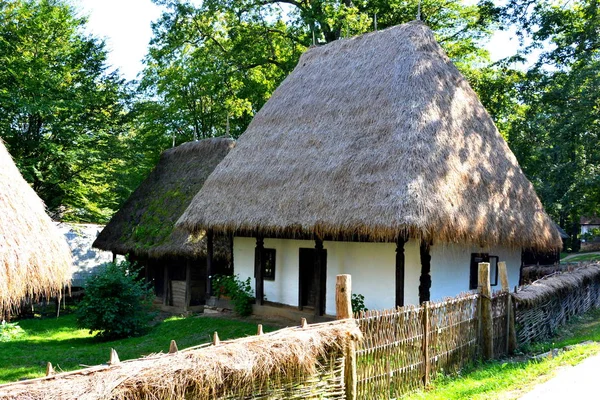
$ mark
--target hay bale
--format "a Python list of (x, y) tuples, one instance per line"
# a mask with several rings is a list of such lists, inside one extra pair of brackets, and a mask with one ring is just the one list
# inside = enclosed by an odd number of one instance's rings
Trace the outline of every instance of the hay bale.
[(159, 354), (140, 359), (123, 362), (115, 366), (102, 366), (38, 379), (0, 386), (0, 397), (8, 399), (168, 399), (213, 399), (225, 396), (242, 398), (274, 381), (292, 382), (299, 377), (309, 377), (317, 372), (319, 361), (341, 351), (351, 341), (362, 337), (355, 320), (344, 320), (327, 323), (310, 325), (305, 328), (296, 327), (283, 329), (272, 333), (223, 342), (217, 346), (191, 348), (172, 354)]

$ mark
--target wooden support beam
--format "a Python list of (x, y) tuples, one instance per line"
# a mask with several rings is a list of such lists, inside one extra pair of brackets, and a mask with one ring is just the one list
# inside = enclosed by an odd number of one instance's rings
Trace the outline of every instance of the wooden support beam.
[(405, 244), (408, 242), (408, 238), (403, 236), (399, 236), (396, 242), (396, 252), (395, 265), (396, 269), (395, 280), (395, 285), (396, 289), (395, 294), (395, 304), (398, 308), (404, 306), (404, 300), (405, 270)]
[(168, 266), (165, 264), (163, 264), (163, 305), (168, 306), (170, 305), (169, 296), (170, 298), (169, 283), (169, 275)]
[(479, 321), (480, 331), (480, 346), (482, 353), (483, 360), (489, 360), (493, 358), (493, 322), (491, 296), (490, 275), (490, 263), (479, 263), (478, 276), (479, 307), (480, 315)]
[(213, 230), (208, 228), (206, 235), (207, 251), (206, 262), (205, 289), (205, 295), (208, 300), (213, 294), (212, 287), (213, 267), (214, 250), (213, 237)]
[(218, 334), (219, 333), (215, 331), (213, 337), (213, 345), (216, 346), (220, 344), (220, 340)]
[(420, 277), (419, 294), (419, 302), (420, 304), (430, 300), (431, 277), (430, 273), (431, 271), (431, 267), (430, 242), (426, 241), (422, 239), (420, 246), (421, 273)]
[(187, 258), (186, 262), (185, 277), (185, 296), (184, 311), (188, 311), (191, 301), (192, 292), (191, 277), (191, 260)]
[(307, 321), (306, 318), (302, 317), (301, 320), (301, 325), (300, 323), (301, 328), (306, 328), (308, 324), (307, 325)]
[(323, 241), (319, 238), (315, 238), (315, 269), (316, 279), (317, 293), (314, 312), (315, 316), (321, 316), (325, 314), (326, 279), (326, 266), (324, 258)]
[(258, 336), (263, 335), (263, 326), (262, 324), (258, 324), (257, 330), (257, 334)]
[(256, 304), (260, 305), (264, 305), (264, 282), (263, 275), (265, 258), (264, 255), (264, 241), (262, 236), (257, 236), (256, 240), (255, 257), (255, 288)]
[(351, 275), (348, 274), (336, 275), (336, 292), (335, 296), (336, 302), (336, 319), (345, 319), (352, 318), (353, 314), (352, 310), (351, 297)]

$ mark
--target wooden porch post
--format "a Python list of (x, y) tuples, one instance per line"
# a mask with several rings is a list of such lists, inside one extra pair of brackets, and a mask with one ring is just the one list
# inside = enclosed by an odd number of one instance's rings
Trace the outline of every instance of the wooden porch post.
[(184, 311), (188, 311), (190, 305), (191, 299), (191, 263), (190, 259), (186, 259), (185, 281), (185, 296)]
[(421, 271), (419, 291), (419, 303), (421, 304), (427, 301), (430, 301), (431, 275), (430, 276), (431, 268), (430, 242), (423, 239), (422, 238), (420, 246)]
[(405, 254), (404, 245), (408, 242), (408, 238), (404, 236), (398, 236), (396, 243), (396, 254), (395, 265), (396, 269), (395, 284), (396, 288), (395, 299), (395, 303), (398, 308), (404, 306), (404, 295), (405, 273)]
[(260, 305), (264, 305), (264, 285), (263, 274), (265, 257), (264, 256), (264, 241), (262, 236), (257, 236), (256, 240), (255, 257), (255, 286), (256, 304)]
[(163, 305), (167, 306), (170, 305), (169, 298), (169, 275), (168, 266), (165, 264), (163, 264)]
[(212, 295), (212, 286), (211, 281), (213, 273), (213, 258), (214, 252), (213, 237), (213, 233), (212, 229), (208, 229), (206, 234), (207, 240), (206, 239), (207, 247), (206, 265), (205, 286), (205, 296), (208, 300)]
[(326, 266), (323, 259), (323, 241), (319, 238), (315, 238), (315, 269), (316, 279), (317, 293), (314, 312), (316, 316), (320, 316), (325, 314), (325, 307), (326, 285)]

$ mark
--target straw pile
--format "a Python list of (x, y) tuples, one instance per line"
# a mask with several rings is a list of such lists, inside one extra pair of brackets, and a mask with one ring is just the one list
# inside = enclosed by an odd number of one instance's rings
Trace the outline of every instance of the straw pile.
[(190, 231), (209, 228), (221, 231), (289, 237), (317, 234), (323, 237), (391, 241), (404, 234), (447, 242), (512, 246), (519, 248), (551, 249), (561, 246), (559, 234), (544, 210), (532, 186), (475, 93), (435, 40), (432, 31), (419, 21), (308, 49), (298, 64), (255, 117), (232, 151), (215, 170), (178, 223)]
[(76, 372), (61, 374), (51, 377), (0, 386), (0, 397), (10, 399), (136, 399), (213, 399), (222, 397), (243, 398), (276, 381), (285, 381), (302, 387), (302, 377), (306, 378), (317, 371), (320, 361), (342, 351), (349, 341), (362, 337), (355, 320), (345, 320), (320, 324), (284, 329), (272, 333), (224, 342), (219, 345), (201, 348), (192, 348), (172, 354), (162, 354), (125, 362), (109, 367), (96, 367)]
[(18, 305), (24, 297), (36, 298), (43, 296), (49, 297), (57, 295), (71, 280), (71, 253), (65, 240), (46, 213), (44, 204), (34, 191), (23, 178), (14, 163), (0, 138), (0, 320), (3, 313)]
[(600, 263), (595, 262), (587, 264), (572, 271), (550, 276), (536, 281), (529, 285), (524, 287), (512, 295), (518, 306), (522, 306), (531, 308), (543, 303), (553, 298), (559, 298), (569, 291), (576, 291), (582, 289), (587, 284), (600, 282)]
[[(93, 244), (94, 247), (120, 254), (130, 254), (153, 257), (173, 256), (202, 257), (206, 255), (206, 239), (203, 231), (192, 235), (185, 231), (174, 227), (175, 223), (184, 211), (216, 166), (235, 145), (235, 140), (228, 138), (212, 138), (199, 141), (189, 142), (163, 152), (157, 165), (149, 175), (131, 195), (120, 210), (114, 215)], [(229, 253), (229, 239), (217, 237), (215, 241), (215, 257), (220, 258), (227, 258)]]

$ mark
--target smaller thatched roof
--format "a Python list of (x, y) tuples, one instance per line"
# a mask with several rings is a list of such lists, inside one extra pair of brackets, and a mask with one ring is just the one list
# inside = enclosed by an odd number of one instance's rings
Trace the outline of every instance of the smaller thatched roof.
[(217, 346), (187, 349), (173, 354), (160, 354), (136, 360), (126, 361), (114, 366), (95, 367), (45, 378), (4, 385), (0, 385), (0, 397), (4, 399), (59, 399), (63, 400), (88, 399), (185, 399), (210, 400), (229, 394), (233, 398), (249, 398), (255, 389), (265, 387), (267, 382), (271, 383), (272, 389), (298, 375), (311, 375), (315, 373), (320, 359), (345, 348), (349, 341), (360, 339), (361, 333), (355, 320), (343, 320), (328, 323), (283, 329), (272, 333), (224, 342)]
[(0, 138), (0, 317), (3, 311), (19, 304), (24, 297), (54, 296), (69, 284), (71, 276), (71, 253), (63, 236), (59, 233), (51, 219), (46, 213), (44, 204), (27, 182), (23, 178), (15, 165), (2, 140)]
[(584, 216), (580, 217), (580, 225), (600, 225), (600, 217), (594, 215), (592, 216)]
[(534, 282), (531, 284), (522, 288), (517, 293), (512, 294), (515, 300), (517, 305), (522, 304), (531, 307), (538, 305), (552, 298), (566, 294), (568, 291), (580, 289), (585, 282), (600, 282), (600, 263), (588, 263), (572, 271), (562, 273), (546, 277)]
[[(129, 254), (152, 257), (175, 256), (198, 257), (206, 254), (205, 232), (199, 232), (192, 234), (174, 227), (175, 223), (188, 206), (209, 175), (234, 146), (235, 140), (228, 138), (212, 138), (199, 141), (189, 142), (163, 152), (156, 167), (132, 194), (119, 211), (114, 215), (93, 244), (94, 247), (120, 254)], [(224, 238), (215, 238), (215, 256), (226, 257), (230, 243)]]

